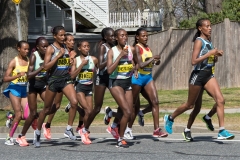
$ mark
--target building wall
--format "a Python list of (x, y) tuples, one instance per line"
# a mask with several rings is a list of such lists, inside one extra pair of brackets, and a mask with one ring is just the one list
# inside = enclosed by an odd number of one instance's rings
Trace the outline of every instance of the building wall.
[[(53, 27), (58, 25), (62, 25), (62, 14), (61, 10), (54, 5), (48, 1), (46, 3), (47, 6), (48, 18), (46, 18), (46, 31), (48, 27), (49, 26)], [(36, 19), (35, 16), (35, 0), (31, 0), (30, 4), (29, 13), (30, 11), (29, 18), (29, 28), (28, 32), (31, 33), (41, 33), (43, 29), (41, 17), (40, 19)], [(72, 31), (72, 20), (70, 19), (64, 18), (65, 28), (68, 32)]]

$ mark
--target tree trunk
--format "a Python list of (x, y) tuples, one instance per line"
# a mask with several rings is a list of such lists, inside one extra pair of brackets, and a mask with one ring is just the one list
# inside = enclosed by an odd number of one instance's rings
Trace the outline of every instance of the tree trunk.
[(171, 27), (172, 27), (176, 28), (177, 26), (177, 22), (176, 17), (174, 11), (173, 3), (172, 0), (166, 0), (165, 2), (165, 6), (167, 7), (163, 7), (167, 9), (166, 10), (164, 14), (163, 27), (162, 25), (163, 30), (168, 29)]
[(211, 13), (220, 12), (222, 9), (222, 4), (223, 0), (205, 0), (206, 13)]
[[(9, 63), (11, 59), (13, 59), (17, 54), (16, 45), (18, 41), (17, 23), (16, 14), (16, 9), (15, 5), (12, 1), (8, 0), (1, 0), (0, 3), (0, 56), (0, 99), (1, 105), (0, 103), (0, 108), (3, 108), (10, 105), (10, 101), (2, 94), (3, 90), (7, 87), (8, 83), (3, 83), (3, 77)], [(28, 20), (29, 12), (28, 14), (29, 8), (30, 0), (25, 0), (20, 3), (20, 14), (22, 34), (22, 38), (23, 40), (27, 40), (28, 30)]]

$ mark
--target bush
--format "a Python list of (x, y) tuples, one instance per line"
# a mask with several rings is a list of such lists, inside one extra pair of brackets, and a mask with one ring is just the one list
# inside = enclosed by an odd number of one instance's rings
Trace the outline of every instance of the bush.
[(198, 12), (200, 13), (196, 16), (195, 16), (188, 20), (184, 20), (179, 23), (179, 28), (194, 28), (196, 23), (198, 19), (202, 18), (206, 18), (210, 19), (211, 23), (214, 24), (221, 22), (226, 18), (228, 18), (233, 21), (240, 21), (240, 0), (224, 0), (222, 4), (222, 11), (220, 12), (208, 14), (204, 12)]

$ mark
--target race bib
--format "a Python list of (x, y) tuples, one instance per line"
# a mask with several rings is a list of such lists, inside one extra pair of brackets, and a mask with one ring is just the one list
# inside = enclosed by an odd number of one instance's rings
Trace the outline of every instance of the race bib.
[(70, 58), (61, 58), (59, 59), (58, 60), (57, 65), (57, 69), (60, 70), (68, 70), (68, 69), (70, 65)]
[(28, 79), (27, 81), (27, 76), (22, 76), (18, 78), (17, 79), (17, 83), (15, 84), (22, 85), (27, 85)]
[(119, 65), (118, 68), (118, 72), (122, 73), (126, 72), (130, 72), (133, 68), (133, 65), (132, 64), (129, 64), (125, 65)]
[(80, 80), (87, 80), (92, 79), (93, 75), (93, 72), (80, 72), (78, 78)]
[(208, 65), (213, 65), (214, 63), (214, 58), (215, 60), (214, 55), (210, 55), (212, 56), (208, 57)]

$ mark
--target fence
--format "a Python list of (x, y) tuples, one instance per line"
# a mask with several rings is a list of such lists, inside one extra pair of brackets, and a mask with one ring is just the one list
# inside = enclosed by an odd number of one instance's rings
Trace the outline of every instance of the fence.
[[(169, 90), (182, 89), (188, 89), (188, 80), (193, 67), (192, 68), (191, 62), (191, 58), (193, 47), (192, 39), (196, 33), (196, 29), (174, 29), (170, 29), (160, 33), (149, 35), (148, 43), (154, 55), (155, 54), (161, 54), (161, 62), (160, 66), (154, 67), (153, 72), (153, 77), (154, 77), (157, 89)], [(240, 44), (240, 22), (232, 22), (228, 20), (230, 19), (225, 19), (224, 22), (217, 24), (212, 26), (212, 40), (215, 47), (224, 51), (224, 55), (220, 57), (216, 65), (215, 75), (221, 87), (240, 87), (240, 79), (239, 75), (240, 71), (240, 60), (239, 56)], [(129, 40), (129, 44), (133, 44), (133, 36)]]

